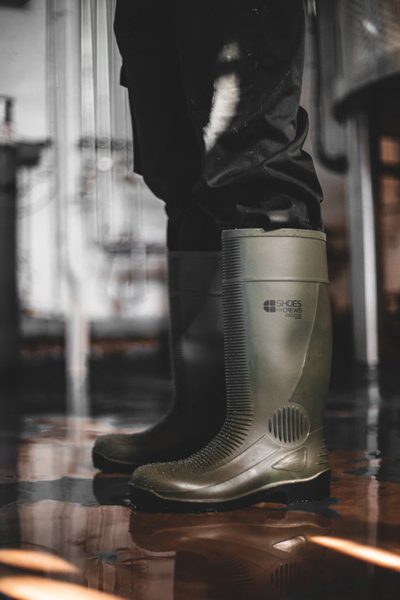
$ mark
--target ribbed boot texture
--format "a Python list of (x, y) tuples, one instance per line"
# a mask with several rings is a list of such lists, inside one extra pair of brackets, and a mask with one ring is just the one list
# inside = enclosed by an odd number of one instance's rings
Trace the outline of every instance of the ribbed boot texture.
[(208, 445), (184, 460), (151, 465), (138, 469), (132, 479), (132, 497), (137, 506), (184, 510), (225, 509), (273, 497), (280, 497), (289, 502), (317, 499), (329, 493), (329, 465), (322, 427), (323, 406), (329, 383), (331, 358), (331, 327), (325, 234), (314, 231), (284, 229), (268, 232), (260, 229), (226, 230), (223, 235), (223, 274), (225, 361), (227, 396), (227, 415), (222, 429)]
[(170, 330), (171, 355), (174, 389), (172, 408), (166, 417), (153, 428), (138, 434), (115, 434), (103, 436), (97, 439), (93, 451), (93, 462), (97, 468), (108, 471), (131, 470), (140, 465), (156, 461), (177, 459), (187, 456), (202, 447), (218, 432), (224, 420), (226, 404), (225, 394), (222, 306), (221, 252), (169, 252), (169, 262)]

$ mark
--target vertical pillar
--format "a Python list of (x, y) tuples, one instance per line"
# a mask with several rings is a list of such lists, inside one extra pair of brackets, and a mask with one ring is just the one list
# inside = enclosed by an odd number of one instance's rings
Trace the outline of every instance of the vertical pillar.
[(352, 262), (352, 288), (355, 355), (357, 362), (372, 368), (377, 366), (379, 361), (378, 301), (376, 229), (374, 190), (371, 159), (371, 148), (369, 118), (366, 113), (360, 113), (349, 118), (348, 125), (349, 183), (349, 208)]
[(65, 295), (65, 333), (68, 411), (72, 415), (85, 415), (88, 411), (87, 383), (88, 379), (89, 327), (83, 292), (83, 280), (85, 273), (83, 268), (84, 256), (81, 196), (81, 153), (79, 148), (82, 135), (81, 118), (81, 26), (82, 0), (71, 2), (67, 0), (47, 0), (48, 30), (48, 50), (51, 60), (49, 66), (49, 88), (50, 128), (52, 137), (55, 141), (57, 185), (56, 189), (58, 241), (60, 256), (61, 278)]
[(16, 255), (16, 185), (17, 163), (17, 147), (9, 137), (9, 132), (11, 104), (11, 99), (2, 98), (5, 108), (5, 114), (0, 135), (0, 374), (9, 373), (16, 365), (18, 349), (18, 305), (16, 268), (17, 264)]

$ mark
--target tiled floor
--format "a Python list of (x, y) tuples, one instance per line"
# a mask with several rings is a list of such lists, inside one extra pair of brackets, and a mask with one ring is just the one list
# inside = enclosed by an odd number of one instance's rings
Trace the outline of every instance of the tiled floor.
[[(96, 598), (94, 590), (137, 600), (258, 599), (281, 598), (296, 599), (398, 599), (400, 595), (400, 396), (393, 385), (377, 379), (334, 387), (329, 399), (326, 424), (334, 477), (331, 499), (323, 503), (291, 508), (266, 504), (230, 513), (198, 515), (158, 515), (135, 512), (129, 507), (125, 477), (96, 474), (91, 464), (90, 451), (95, 435), (118, 428), (122, 420), (127, 431), (144, 427), (160, 410), (160, 382), (149, 379), (145, 386), (147, 402), (131, 403), (131, 420), (108, 416), (83, 419), (67, 418), (56, 411), (46, 415), (35, 409), (30, 415), (12, 417), (11, 400), (1, 425), (2, 433), (0, 460), (0, 595), (31, 599)], [(40, 560), (35, 562), (31, 554), (11, 554), (10, 549), (33, 550)], [(57, 565), (50, 560), (62, 557), (68, 564)]]

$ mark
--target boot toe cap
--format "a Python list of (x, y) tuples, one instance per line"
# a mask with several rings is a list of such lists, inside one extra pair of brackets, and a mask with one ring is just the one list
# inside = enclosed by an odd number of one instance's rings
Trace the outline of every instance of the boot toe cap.
[(196, 483), (190, 480), (192, 478), (181, 477), (179, 471), (179, 463), (170, 462), (168, 463), (155, 463), (139, 467), (133, 474), (131, 480), (131, 485), (136, 488), (153, 493), (166, 494), (178, 494), (192, 491), (197, 487)]
[(134, 449), (130, 441), (129, 436), (121, 434), (109, 434), (98, 437), (93, 448), (93, 453), (101, 456), (109, 460), (129, 463), (134, 462)]

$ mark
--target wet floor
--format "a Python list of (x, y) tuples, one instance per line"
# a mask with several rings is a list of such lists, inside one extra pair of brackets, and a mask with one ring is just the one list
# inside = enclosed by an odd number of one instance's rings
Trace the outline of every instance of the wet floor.
[[(0, 455), (0, 597), (31, 598), (96, 598), (94, 590), (115, 596), (140, 600), (216, 599), (346, 599), (361, 598), (398, 599), (400, 595), (400, 394), (393, 384), (374, 379), (335, 386), (330, 395), (326, 413), (326, 429), (333, 467), (332, 497), (326, 502), (294, 507), (264, 504), (231, 513), (196, 515), (158, 515), (135, 512), (130, 507), (126, 492), (126, 477), (122, 475), (103, 475), (96, 473), (91, 464), (91, 447), (96, 436), (104, 432), (141, 429), (157, 418), (165, 403), (167, 380), (142, 376), (132, 380), (130, 400), (118, 404), (118, 416), (101, 409), (97, 418), (67, 418), (55, 406), (45, 414), (27, 402), (24, 417), (13, 415), (12, 397), (4, 398)], [(24, 550), (13, 554), (10, 549)]]

